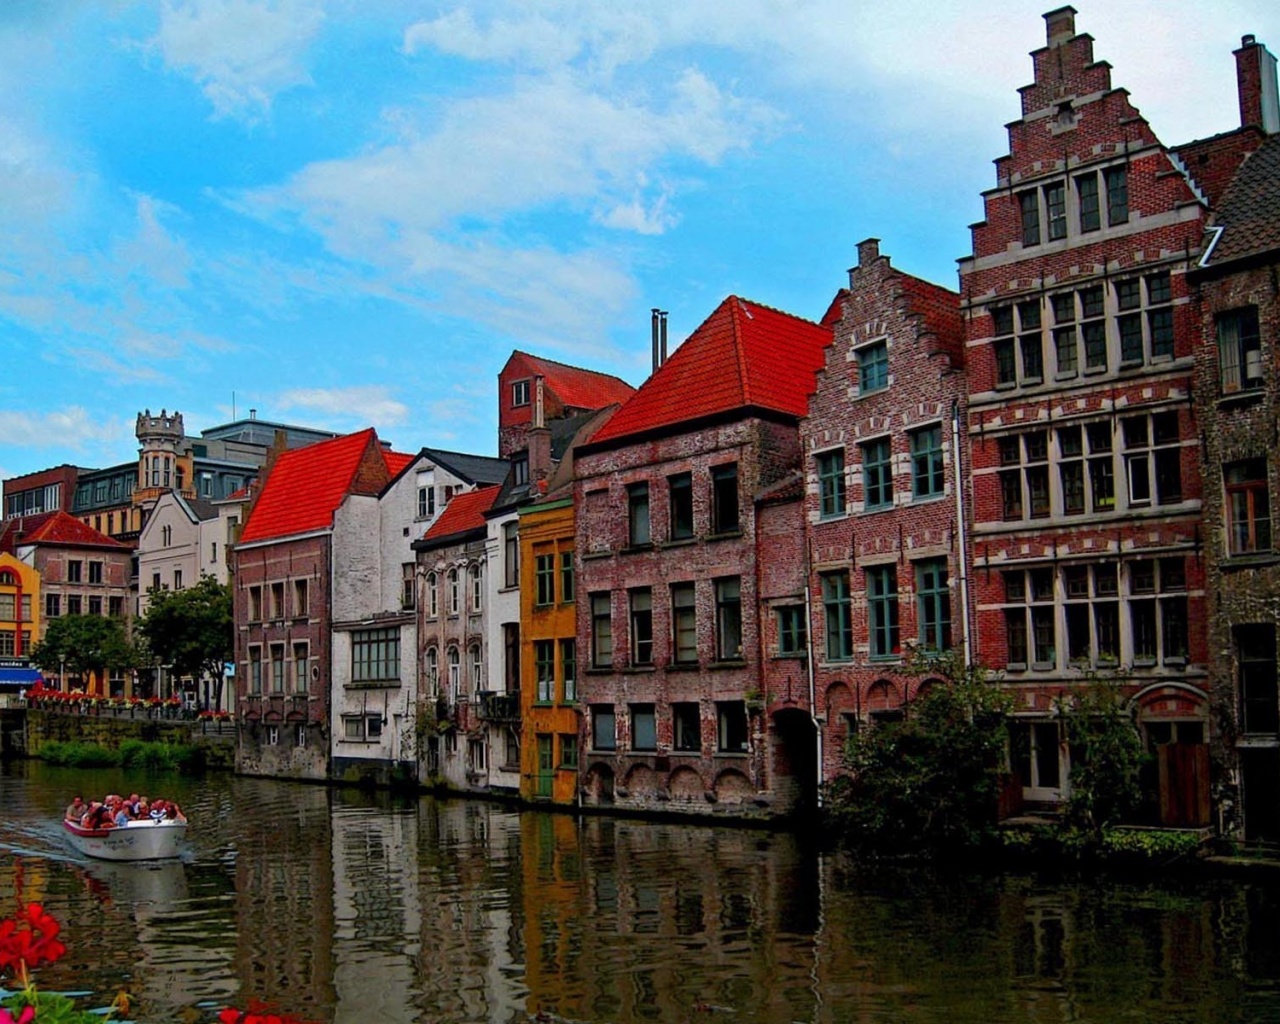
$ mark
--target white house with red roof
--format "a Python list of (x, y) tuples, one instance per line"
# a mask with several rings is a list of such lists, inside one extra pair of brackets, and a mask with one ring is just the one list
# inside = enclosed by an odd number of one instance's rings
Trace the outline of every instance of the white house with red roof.
[(592, 804), (698, 815), (768, 816), (788, 813), (815, 791), (817, 734), (802, 659), (778, 656), (777, 625), (765, 612), (778, 597), (803, 605), (804, 583), (799, 469), (801, 464), (799, 427), (832, 336), (830, 328), (730, 295), (575, 455), (576, 557), (580, 698), (585, 710), (581, 741), (584, 800)]

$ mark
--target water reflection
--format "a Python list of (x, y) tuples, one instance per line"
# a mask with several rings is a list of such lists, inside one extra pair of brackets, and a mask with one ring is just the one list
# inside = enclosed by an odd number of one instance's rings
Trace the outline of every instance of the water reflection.
[(28, 765), (0, 767), (0, 901), (20, 878), (26, 898), (42, 900), (65, 924), (71, 956), (40, 973), (44, 986), (100, 992), (104, 1004), (120, 986), (134, 993), (140, 1022), (213, 1020), (213, 1007), (261, 1001), (304, 1019), (327, 1022), (730, 1021), (738, 1022), (1243, 1021), (1280, 1020), (1280, 950), (1276, 888), (1221, 880), (1156, 884), (963, 876), (854, 864), (769, 832), (526, 813), (482, 803), (412, 800), (239, 778), (152, 781), (183, 802), (196, 823), (184, 861), (152, 868), (86, 862), (64, 845), (55, 819), (69, 792), (127, 788), (121, 779)]

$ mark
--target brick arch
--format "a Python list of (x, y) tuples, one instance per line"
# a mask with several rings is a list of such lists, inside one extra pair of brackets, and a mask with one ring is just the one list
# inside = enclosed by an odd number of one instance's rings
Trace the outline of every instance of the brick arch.
[(717, 776), (714, 783), (713, 790), (718, 802), (724, 804), (741, 804), (755, 796), (755, 790), (749, 778), (741, 771), (734, 769), (726, 769)]
[(1204, 691), (1188, 683), (1162, 681), (1146, 687), (1132, 696), (1127, 703), (1129, 708), (1141, 719), (1180, 718), (1208, 719), (1208, 699)]
[(842, 681), (834, 681), (827, 687), (825, 695), (825, 706), (830, 714), (837, 716), (843, 712), (851, 712), (856, 710), (857, 704), (853, 691), (848, 684)]
[(868, 713), (900, 709), (902, 703), (900, 694), (896, 685), (887, 679), (879, 679), (872, 683), (867, 689), (866, 708)]
[(652, 796), (661, 790), (661, 779), (648, 765), (637, 764), (625, 776), (623, 784), (631, 796)]
[(674, 770), (669, 777), (667, 785), (673, 800), (682, 801), (691, 801), (701, 799), (706, 791), (706, 787), (700, 775), (693, 769), (689, 767), (681, 767)]
[(584, 797), (587, 803), (594, 804), (610, 804), (614, 802), (615, 773), (609, 765), (602, 763), (595, 763), (589, 768), (584, 777), (582, 788)]
[(934, 677), (930, 677), (925, 679), (919, 683), (915, 693), (915, 699), (921, 699), (937, 688), (946, 685), (941, 679)]

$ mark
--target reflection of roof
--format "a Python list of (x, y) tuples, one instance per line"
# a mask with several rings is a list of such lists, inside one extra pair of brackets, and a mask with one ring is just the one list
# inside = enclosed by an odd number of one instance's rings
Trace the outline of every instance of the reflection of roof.
[(62, 511), (56, 511), (31, 516), (14, 518), (6, 521), (0, 534), (0, 550), (12, 553), (16, 545), (38, 544), (74, 547), (93, 547), (113, 549), (124, 551), (130, 550), (129, 546), (114, 540)]
[(517, 351), (512, 355), (522, 359), (528, 367), (531, 375), (542, 375), (546, 386), (565, 406), (589, 410), (599, 409), (610, 404), (624, 402), (635, 390), (629, 384), (614, 376), (569, 365)]
[(452, 498), (437, 520), (432, 524), (419, 543), (429, 545), (474, 530), (484, 530), (486, 525), (484, 515), (493, 504), (502, 489), (498, 484), (473, 491), (465, 492)]
[(266, 477), (260, 495), (249, 516), (240, 538), (240, 544), (330, 528), (335, 510), (356, 483), (356, 477), (372, 447), (373, 469), (378, 479), (367, 482), (380, 487), (386, 480), (386, 465), (372, 428), (360, 432), (281, 453)]
[(825, 349), (833, 338), (830, 329), (781, 311), (730, 295), (593, 437), (592, 445), (736, 410), (758, 409), (800, 418), (807, 414), (808, 397), (815, 389), (815, 372), (823, 367)]
[(1210, 226), (1223, 228), (1205, 265), (1217, 266), (1232, 260), (1280, 249), (1280, 135), (1273, 135), (1244, 160), (1214, 213)]

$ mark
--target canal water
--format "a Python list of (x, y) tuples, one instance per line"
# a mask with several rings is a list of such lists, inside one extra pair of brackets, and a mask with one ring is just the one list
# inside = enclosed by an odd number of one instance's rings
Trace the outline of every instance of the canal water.
[[(780, 833), (514, 811), (482, 802), (411, 799), (222, 775), (133, 777), (20, 762), (0, 766), (0, 918), (12, 913), (15, 884), (64, 923), (68, 956), (37, 974), (42, 988), (93, 992), (98, 1006), (126, 989), (138, 1022), (212, 1022), (218, 1007), (263, 1004), (301, 1020), (340, 1024), (487, 1022), (762, 1022), (974, 1022), (1280, 1022), (1280, 887), (1235, 879), (1132, 880), (961, 874), (853, 864)], [(180, 800), (192, 822), (184, 860), (153, 867), (95, 863), (75, 854), (62, 839), (58, 818), (69, 797), (135, 789)]]

